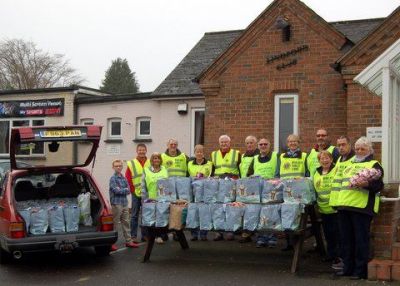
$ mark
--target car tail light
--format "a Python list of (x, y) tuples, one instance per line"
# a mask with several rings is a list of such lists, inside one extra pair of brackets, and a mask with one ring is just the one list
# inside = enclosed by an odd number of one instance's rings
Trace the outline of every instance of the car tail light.
[(25, 227), (23, 222), (12, 222), (9, 227), (10, 235), (11, 238), (22, 238), (26, 236), (25, 233)]
[(101, 220), (101, 226), (100, 231), (112, 231), (114, 228), (113, 220), (113, 216), (111, 215), (104, 215), (106, 216), (101, 216), (100, 222)]

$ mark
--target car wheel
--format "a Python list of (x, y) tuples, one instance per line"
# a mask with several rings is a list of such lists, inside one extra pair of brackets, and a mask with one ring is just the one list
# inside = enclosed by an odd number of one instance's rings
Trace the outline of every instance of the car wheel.
[(12, 257), (11, 254), (0, 248), (0, 264), (7, 264), (11, 262), (12, 261)]
[(108, 246), (97, 246), (95, 247), (95, 251), (97, 256), (102, 257), (109, 256), (111, 249), (111, 245), (106, 245)]

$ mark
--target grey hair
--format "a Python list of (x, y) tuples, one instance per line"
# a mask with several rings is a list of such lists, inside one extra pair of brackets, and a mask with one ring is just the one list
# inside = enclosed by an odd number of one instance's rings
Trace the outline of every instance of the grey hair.
[(226, 139), (230, 141), (231, 141), (231, 139), (228, 135), (224, 134), (225, 135), (221, 135), (219, 138), (219, 143), (222, 139)]
[(254, 140), (252, 141), (257, 142), (257, 138), (255, 137), (256, 136), (250, 135), (245, 138), (245, 142), (249, 140)]
[(370, 151), (370, 154), (373, 154), (374, 152), (372, 145), (372, 143), (367, 137), (363, 136), (361, 137), (355, 142), (355, 146), (359, 145), (363, 145), (368, 147)]

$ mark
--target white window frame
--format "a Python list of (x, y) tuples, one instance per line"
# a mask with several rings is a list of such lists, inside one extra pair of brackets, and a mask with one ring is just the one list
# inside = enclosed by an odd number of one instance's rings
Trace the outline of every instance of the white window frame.
[(275, 152), (279, 152), (279, 136), (280, 138), (279, 130), (280, 104), (280, 100), (289, 98), (294, 100), (294, 104), (293, 125), (293, 134), (297, 134), (298, 136), (298, 112), (299, 108), (298, 99), (298, 94), (277, 94), (275, 95), (274, 104), (275, 111), (274, 116), (274, 150)]
[[(151, 117), (145, 116), (141, 116), (143, 117), (137, 117), (136, 120), (136, 139), (150, 139), (151, 137)], [(147, 120), (150, 124), (150, 133), (148, 134), (141, 134), (140, 126), (141, 122), (147, 122)]]
[[(32, 126), (33, 121), (37, 121), (42, 120), (44, 123), (43, 127), (44, 126), (46, 125), (46, 121), (45, 118), (40, 117), (36, 117), (32, 118), (33, 117), (28, 118), (22, 117), (15, 117), (11, 118), (1, 118), (0, 121), (8, 121), (9, 123), (9, 140), (11, 137), (11, 130), (13, 127), (12, 121), (28, 121), (29, 123), (28, 127), (32, 127), (33, 125)], [(45, 155), (45, 148), (43, 152), (44, 153), (36, 153), (32, 154), (32, 150), (30, 150), (30, 154), (28, 155), (16, 155), (16, 157), (41, 157)], [(0, 157), (9, 156), (9, 153), (0, 153)]]
[(80, 119), (80, 124), (83, 125), (93, 125), (94, 123), (94, 119), (92, 118), (84, 118)]
[[(119, 118), (116, 117), (112, 118), (108, 118), (108, 138), (111, 139), (121, 139), (122, 137), (122, 118)], [(118, 135), (113, 135), (111, 134), (112, 130), (112, 123), (114, 123), (115, 122), (119, 122), (120, 124), (120, 129), (121, 133)]]
[(191, 137), (190, 152), (191, 156), (194, 156), (195, 136), (195, 114), (196, 112), (201, 111), (205, 112), (205, 107), (196, 107), (191, 109)]

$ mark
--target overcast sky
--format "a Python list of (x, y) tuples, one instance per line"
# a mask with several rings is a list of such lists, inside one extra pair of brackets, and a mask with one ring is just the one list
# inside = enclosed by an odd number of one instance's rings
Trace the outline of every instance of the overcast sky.
[[(201, 38), (205, 32), (244, 29), (273, 1), (271, 0), (124, 0), (1, 0), (0, 17), (0, 39), (11, 38), (20, 38), (35, 42), (41, 50), (64, 54), (71, 64), (86, 79), (85, 86), (98, 88), (111, 61), (119, 57), (127, 59), (139, 82), (141, 91), (153, 91)], [(385, 17), (400, 5), (400, 0), (306, 0), (302, 1), (327, 21), (351, 20), (381, 17)]]

